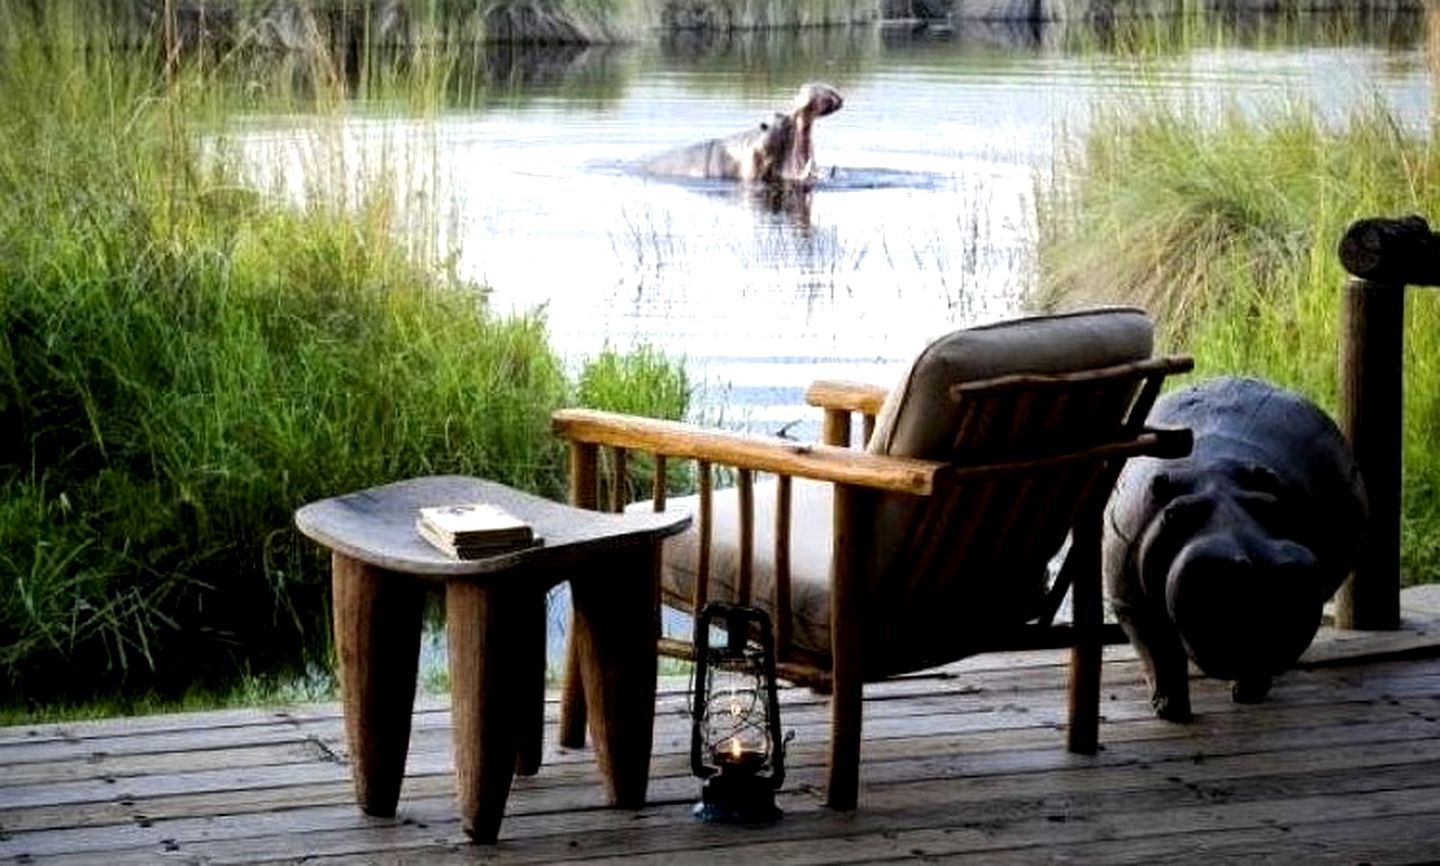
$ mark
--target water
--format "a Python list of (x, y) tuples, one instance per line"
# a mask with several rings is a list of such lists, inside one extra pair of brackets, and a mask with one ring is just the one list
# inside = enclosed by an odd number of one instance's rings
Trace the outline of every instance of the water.
[[(459, 247), (458, 271), (490, 285), (496, 309), (545, 309), (554, 345), (570, 359), (645, 341), (688, 359), (700, 413), (754, 429), (814, 435), (814, 415), (802, 405), (803, 388), (816, 378), (847, 378), (889, 385), (923, 343), (951, 329), (1019, 312), (1033, 270), (1034, 191), (1051, 167), (1058, 143), (1080, 135), (1093, 108), (1161, 97), (1218, 108), (1230, 99), (1257, 113), (1296, 99), (1312, 100), (1337, 120), (1361, 100), (1382, 98), (1409, 122), (1426, 119), (1432, 99), (1419, 21), (1403, 19), (1372, 31), (1283, 33), (1267, 28), (1168, 28), (1137, 51), (1108, 50), (1115, 34), (970, 33), (935, 39), (840, 31), (731, 40), (717, 46), (653, 44), (583, 53), (476, 75), (519, 82), (483, 93), (456, 91), (436, 117), (394, 116), (391, 102), (361, 103), (344, 131), (350, 160), (362, 172), (397, 164), (413, 169), (398, 182), (436, 214), (442, 243)], [(828, 172), (810, 195), (777, 202), (722, 182), (681, 182), (646, 178), (633, 168), (655, 152), (743, 129), (787, 103), (799, 83), (826, 80), (845, 94), (844, 110), (816, 122), (816, 159)], [(244, 143), (260, 165), (287, 166), (292, 188), (302, 170), (305, 118), (262, 118)], [(552, 659), (558, 658), (559, 623), (552, 630)]]
[[(875, 31), (756, 37), (703, 48), (650, 44), (553, 59), (478, 100), (458, 92), (436, 118), (393, 117), (386, 103), (359, 104), (346, 133), (355, 166), (422, 165), (416, 176), (399, 179), (438, 214), (442, 243), (459, 247), (459, 272), (490, 285), (497, 309), (545, 309), (555, 346), (570, 359), (645, 341), (688, 359), (702, 413), (762, 430), (814, 431), (800, 395), (813, 379), (842, 377), (890, 385), (920, 346), (950, 329), (1015, 314), (1032, 277), (1035, 191), (1062, 139), (1080, 135), (1092, 107), (1159, 95), (1217, 106), (1231, 98), (1259, 112), (1289, 99), (1311, 99), (1342, 116), (1345, 108), (1377, 95), (1407, 117), (1425, 118), (1431, 96), (1418, 19), (1370, 34), (1306, 45), (1304, 36), (1262, 37), (1245, 30), (1214, 28), (1182, 36), (1195, 46), (1172, 51), (1118, 52), (1097, 47), (1108, 35), (1059, 39), (1083, 48), (1053, 47), (1051, 38), (1025, 30), (1021, 40), (898, 38)], [(846, 96), (845, 109), (816, 123), (817, 160), (829, 173), (810, 194), (776, 202), (726, 183), (648, 179), (633, 168), (653, 153), (742, 129), (786, 104), (800, 82), (828, 80)], [(264, 159), (302, 138), (289, 119), (263, 119), (248, 143), (261, 161), (304, 169), (303, 158)]]

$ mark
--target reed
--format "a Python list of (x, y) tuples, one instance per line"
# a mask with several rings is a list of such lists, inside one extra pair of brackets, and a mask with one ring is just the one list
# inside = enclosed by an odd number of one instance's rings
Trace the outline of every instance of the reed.
[[(1137, 303), (1153, 311), (1166, 348), (1194, 354), (1199, 376), (1246, 373), (1304, 392), (1333, 414), (1336, 408), (1340, 291), (1346, 279), (1334, 250), (1346, 226), (1359, 217), (1416, 213), (1440, 216), (1440, 153), (1433, 145), (1434, 120), (1413, 126), (1377, 99), (1343, 117), (1330, 117), (1318, 106), (1291, 102), (1263, 112), (1196, 102), (1179, 104), (1156, 97), (1099, 114), (1078, 143), (1064, 151), (1049, 177), (1039, 182), (1038, 207), (1040, 278), (1037, 306), (1054, 307), (1100, 301)], [(1440, 581), (1440, 376), (1440, 298), (1433, 289), (1412, 292), (1406, 327), (1403, 569), (1409, 583)]]
[[(123, 49), (87, 37), (84, 19), (72, 6), (0, 2), (0, 316), (0, 688), (11, 707), (94, 694), (174, 696), (328, 668), (328, 566), (322, 552), (292, 530), (291, 512), (309, 500), (417, 474), (473, 473), (555, 496), (563, 490), (561, 450), (548, 433), (548, 414), (577, 394), (537, 315), (499, 316), (488, 311), (483, 291), (446, 267), (454, 256), (415, 234), (395, 175), (368, 176), (332, 191), (314, 183), (301, 203), (250, 187), (226, 140), (227, 57), (174, 62), (158, 47)], [(646, 388), (683, 373), (652, 352), (643, 356)], [(335, 139), (316, 136), (314, 163), (348, 171)], [(627, 407), (673, 416), (684, 411), (683, 386), (654, 403)], [(307, 98), (342, 113), (345, 100), (314, 91)], [(611, 373), (610, 393), (625, 393), (624, 364)], [(401, 170), (423, 177), (424, 165)]]

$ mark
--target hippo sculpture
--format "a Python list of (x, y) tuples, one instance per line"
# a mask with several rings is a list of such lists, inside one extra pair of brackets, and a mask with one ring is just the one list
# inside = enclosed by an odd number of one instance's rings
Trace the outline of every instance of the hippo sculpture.
[(813, 152), (812, 127), (815, 119), (838, 111), (843, 105), (842, 97), (834, 88), (822, 83), (808, 83), (800, 88), (788, 113), (777, 112), (754, 128), (720, 139), (714, 139), (662, 154), (646, 162), (641, 169), (647, 174), (675, 177), (734, 179), (746, 182), (777, 183), (804, 183), (813, 179), (815, 172)]
[(1187, 458), (1166, 461), (1143, 457), (1128, 461), (1106, 511), (1103, 554), (1105, 587), (1117, 617), (1140, 656), (1152, 689), (1152, 704), (1159, 717), (1177, 722), (1191, 719), (1187, 657), (1209, 676), (1233, 681), (1232, 696), (1238, 702), (1260, 702), (1268, 692), (1272, 676), (1292, 666), (1316, 635), (1325, 601), (1337, 590), (1351, 569), (1368, 512), (1362, 480), (1346, 441), (1329, 416), (1303, 397), (1251, 378), (1219, 378), (1167, 395), (1154, 405), (1150, 422), (1192, 428), (1195, 448)]

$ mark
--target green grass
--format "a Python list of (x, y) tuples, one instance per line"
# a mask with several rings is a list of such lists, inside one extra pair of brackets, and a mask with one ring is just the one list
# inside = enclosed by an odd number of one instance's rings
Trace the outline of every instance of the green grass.
[[(547, 433), (549, 412), (580, 397), (601, 402), (635, 392), (623, 409), (675, 417), (685, 411), (684, 373), (653, 352), (602, 358), (581, 387), (567, 377), (538, 315), (500, 317), (486, 310), (484, 290), (453, 275), (445, 250), (428, 256), (390, 176), (378, 176), (344, 199), (311, 195), (303, 207), (247, 189), (223, 145), (226, 133), (214, 69), (191, 64), (166, 77), (153, 49), (124, 54), (87, 40), (63, 12), (34, 17), (0, 0), (0, 222), (0, 681), (10, 710), (99, 697), (119, 707), (233, 690), (328, 668), (328, 565), (322, 551), (292, 530), (291, 514), (306, 501), (408, 476), (452, 472), (477, 474), (553, 496), (563, 491), (562, 447)], [(311, 145), (318, 165), (344, 165), (321, 135)]]
[[(1440, 157), (1429, 131), (1409, 131), (1387, 107), (1373, 101), (1339, 121), (1326, 123), (1316, 106), (1294, 103), (1261, 115), (1228, 107), (1217, 114), (1198, 105), (1169, 105), (1157, 97), (1097, 115), (1087, 135), (1064, 154), (1050, 178), (1039, 183), (1041, 307), (1100, 301), (1135, 302), (1153, 311), (1165, 348), (1193, 354), (1199, 378), (1231, 373), (1255, 375), (1305, 393), (1333, 414), (1337, 406), (1340, 291), (1346, 279), (1334, 250), (1350, 222), (1368, 216), (1440, 215)], [(1403, 529), (1402, 561), (1406, 582), (1440, 582), (1440, 298), (1434, 290), (1411, 291), (1406, 326)]]

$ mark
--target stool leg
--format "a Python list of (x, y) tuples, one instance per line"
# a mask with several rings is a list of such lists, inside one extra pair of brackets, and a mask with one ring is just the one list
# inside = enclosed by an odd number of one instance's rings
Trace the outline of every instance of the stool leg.
[(652, 744), (655, 705), (659, 624), (659, 591), (660, 547), (657, 543), (635, 545), (594, 561), (592, 574), (575, 575), (570, 584), (576, 607), (571, 639), (583, 673), (585, 701), (600, 768), (606, 779), (613, 804), (636, 809), (645, 803)]
[(523, 642), (523, 655), (519, 644), (514, 659), (520, 674), (520, 686), (523, 692), (515, 709), (522, 716), (516, 768), (517, 775), (528, 776), (535, 775), (541, 768), (543, 753), (546, 676), (546, 639), (548, 624), (546, 620), (546, 596), (535, 592), (532, 597), (516, 598), (517, 607), (526, 608), (521, 615), (538, 623), (530, 632), (517, 635), (517, 642)]
[(388, 818), (395, 814), (407, 756), (415, 690), (424, 599), (424, 587), (406, 576), (373, 567), (337, 552), (332, 555), (333, 625), (347, 740), (358, 805), (366, 814)]
[[(456, 580), (446, 583), (447, 628), (453, 708), (453, 729), (458, 803), (464, 829), (477, 842), (491, 843), (496, 839), (516, 767), (525, 726), (522, 700), (533, 690), (533, 666), (523, 659), (529, 652), (534, 630), (544, 631), (543, 610), (531, 603), (530, 594), (487, 588), (472, 582)], [(538, 610), (543, 611), (537, 622), (531, 615)]]
[(582, 667), (576, 642), (573, 591), (572, 586), (572, 618), (567, 638), (565, 667), (563, 675), (559, 726), (560, 730), (559, 741), (564, 748), (581, 749), (585, 747), (587, 722)]

